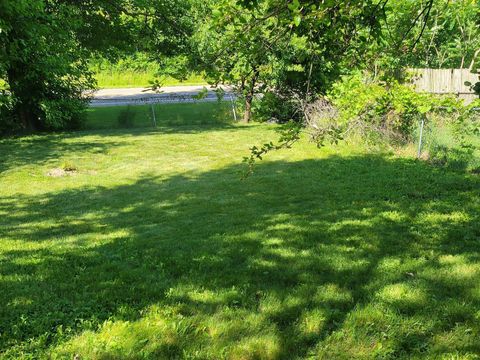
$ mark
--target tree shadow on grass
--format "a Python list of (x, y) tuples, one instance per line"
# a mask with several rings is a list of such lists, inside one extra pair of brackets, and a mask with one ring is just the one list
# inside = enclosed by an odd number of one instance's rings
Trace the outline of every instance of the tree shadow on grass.
[[(418, 162), (374, 156), (360, 156), (347, 158), (335, 157), (291, 163), (273, 162), (259, 164), (255, 176), (240, 182), (238, 165), (197, 175), (174, 176), (164, 181), (148, 176), (129, 186), (74, 190), (38, 197), (20, 197), (0, 199), (0, 235), (12, 248), (0, 254), (0, 303), (0, 348), (15, 353), (27, 349), (30, 338), (39, 350), (60, 345), (59, 354), (101, 358), (174, 357), (292, 358), (313, 355), (329, 358), (377, 354), (391, 358), (432, 355), (450, 352), (473, 353), (480, 351), (477, 311), (480, 305), (479, 213), (480, 179), (435, 169)], [(101, 333), (116, 333), (122, 344), (112, 348)], [(115, 324), (123, 324), (125, 331), (114, 330)], [(80, 334), (89, 328), (100, 332)], [(96, 327), (109, 319), (102, 331)], [(97, 345), (103, 349), (89, 353)]]
[(81, 152), (85, 154), (102, 154), (108, 152), (112, 147), (120, 145), (116, 142), (110, 141), (94, 141), (90, 140), (82, 141), (76, 133), (64, 133), (60, 134), (40, 135), (12, 138), (0, 139), (0, 174), (10, 169), (27, 165), (32, 165), (44, 163), (61, 158), (65, 153), (72, 152)]
[(215, 131), (230, 132), (251, 129), (251, 126), (234, 125), (226, 123), (219, 124), (195, 125), (163, 125), (157, 128), (105, 129), (101, 129), (66, 133), (50, 134), (0, 139), (0, 174), (10, 169), (27, 165), (43, 164), (60, 158), (67, 153), (100, 154), (108, 153), (112, 148), (124, 145), (126, 141), (135, 136), (158, 136), (158, 134), (196, 134)]
[(251, 129), (255, 124), (248, 125), (244, 125), (232, 123), (210, 123), (197, 125), (193, 124), (178, 124), (172, 123), (170, 124), (160, 124), (156, 127), (135, 127), (126, 129), (122, 128), (115, 129), (115, 128), (87, 130), (86, 134), (93, 134), (106, 137), (113, 136), (130, 136), (143, 135), (141, 136), (150, 135), (158, 135), (158, 133), (167, 134), (198, 134), (206, 132), (220, 131), (231, 132), (246, 129)]

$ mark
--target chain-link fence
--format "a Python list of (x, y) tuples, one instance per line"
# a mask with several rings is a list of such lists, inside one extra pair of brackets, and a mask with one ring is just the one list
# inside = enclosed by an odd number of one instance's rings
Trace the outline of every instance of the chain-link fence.
[(231, 124), (236, 120), (237, 114), (236, 108), (233, 101), (226, 100), (222, 101), (210, 101), (179, 103), (164, 103), (166, 102), (135, 105), (111, 106), (91, 107), (88, 111), (85, 126), (88, 129), (136, 128), (141, 127), (163, 127), (196, 126), (200, 125), (217, 126)]
[(474, 109), (465, 121), (461, 122), (453, 120), (450, 116), (434, 115), (429, 116), (419, 120), (417, 128), (414, 135), (417, 156), (434, 164), (454, 169), (465, 170), (469, 172), (480, 173), (480, 135), (471, 129), (480, 128), (480, 109)]

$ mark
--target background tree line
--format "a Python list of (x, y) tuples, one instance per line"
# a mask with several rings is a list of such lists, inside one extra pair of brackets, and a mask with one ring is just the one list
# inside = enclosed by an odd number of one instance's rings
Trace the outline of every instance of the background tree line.
[[(5, 0), (0, 3), (0, 80), (2, 88), (0, 96), (0, 132), (23, 130), (53, 130), (79, 127), (88, 101), (87, 90), (94, 89), (96, 84), (89, 66), (91, 59), (101, 57), (111, 61), (140, 52), (159, 64), (160, 72), (183, 79), (192, 72), (204, 72), (212, 84), (228, 83), (234, 85), (244, 101), (244, 122), (250, 121), (253, 112), (264, 118), (275, 118), (279, 120), (300, 119), (305, 113), (298, 110), (319, 94), (326, 94), (342, 76), (361, 69), (390, 80), (400, 77), (399, 70), (409, 67), (451, 67), (476, 69), (480, 55), (480, 38), (479, 34), (480, 2), (473, 0), (360, 0), (315, 2), (300, 0), (222, 0), (218, 1), (172, 0), (97, 0)], [(257, 93), (263, 94), (262, 100), (255, 103)]]

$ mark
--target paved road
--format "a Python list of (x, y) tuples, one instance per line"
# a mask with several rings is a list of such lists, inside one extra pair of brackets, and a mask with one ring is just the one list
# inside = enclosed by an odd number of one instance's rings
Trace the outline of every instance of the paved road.
[[(173, 86), (171, 87), (163, 87), (160, 93), (156, 93), (150, 90), (146, 90), (141, 88), (102, 89), (94, 93), (93, 98), (89, 105), (93, 107), (111, 106), (132, 105), (141, 105), (155, 103), (176, 103), (201, 101), (205, 102), (210, 101), (217, 101), (217, 96), (211, 87), (207, 86), (208, 92), (207, 97), (201, 100), (196, 100), (193, 97), (203, 90), (204, 86)], [(235, 97), (230, 86), (222, 86), (226, 93), (225, 99), (227, 100)]]

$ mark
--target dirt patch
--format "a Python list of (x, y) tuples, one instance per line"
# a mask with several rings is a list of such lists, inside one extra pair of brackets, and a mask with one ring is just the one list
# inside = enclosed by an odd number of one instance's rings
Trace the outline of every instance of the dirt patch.
[[(49, 170), (46, 174), (47, 176), (52, 177), (61, 177), (74, 176), (80, 174), (79, 170), (75, 169), (71, 169), (67, 168), (68, 169), (57, 168), (56, 168)], [(85, 170), (87, 171), (82, 171), (81, 174), (90, 175), (97, 175), (97, 171), (93, 170)]]
[(56, 169), (52, 169), (47, 172), (47, 176), (54, 177), (60, 177), (73, 176), (77, 174), (79, 172), (76, 170), (69, 169), (65, 170), (60, 168), (54, 168)]

